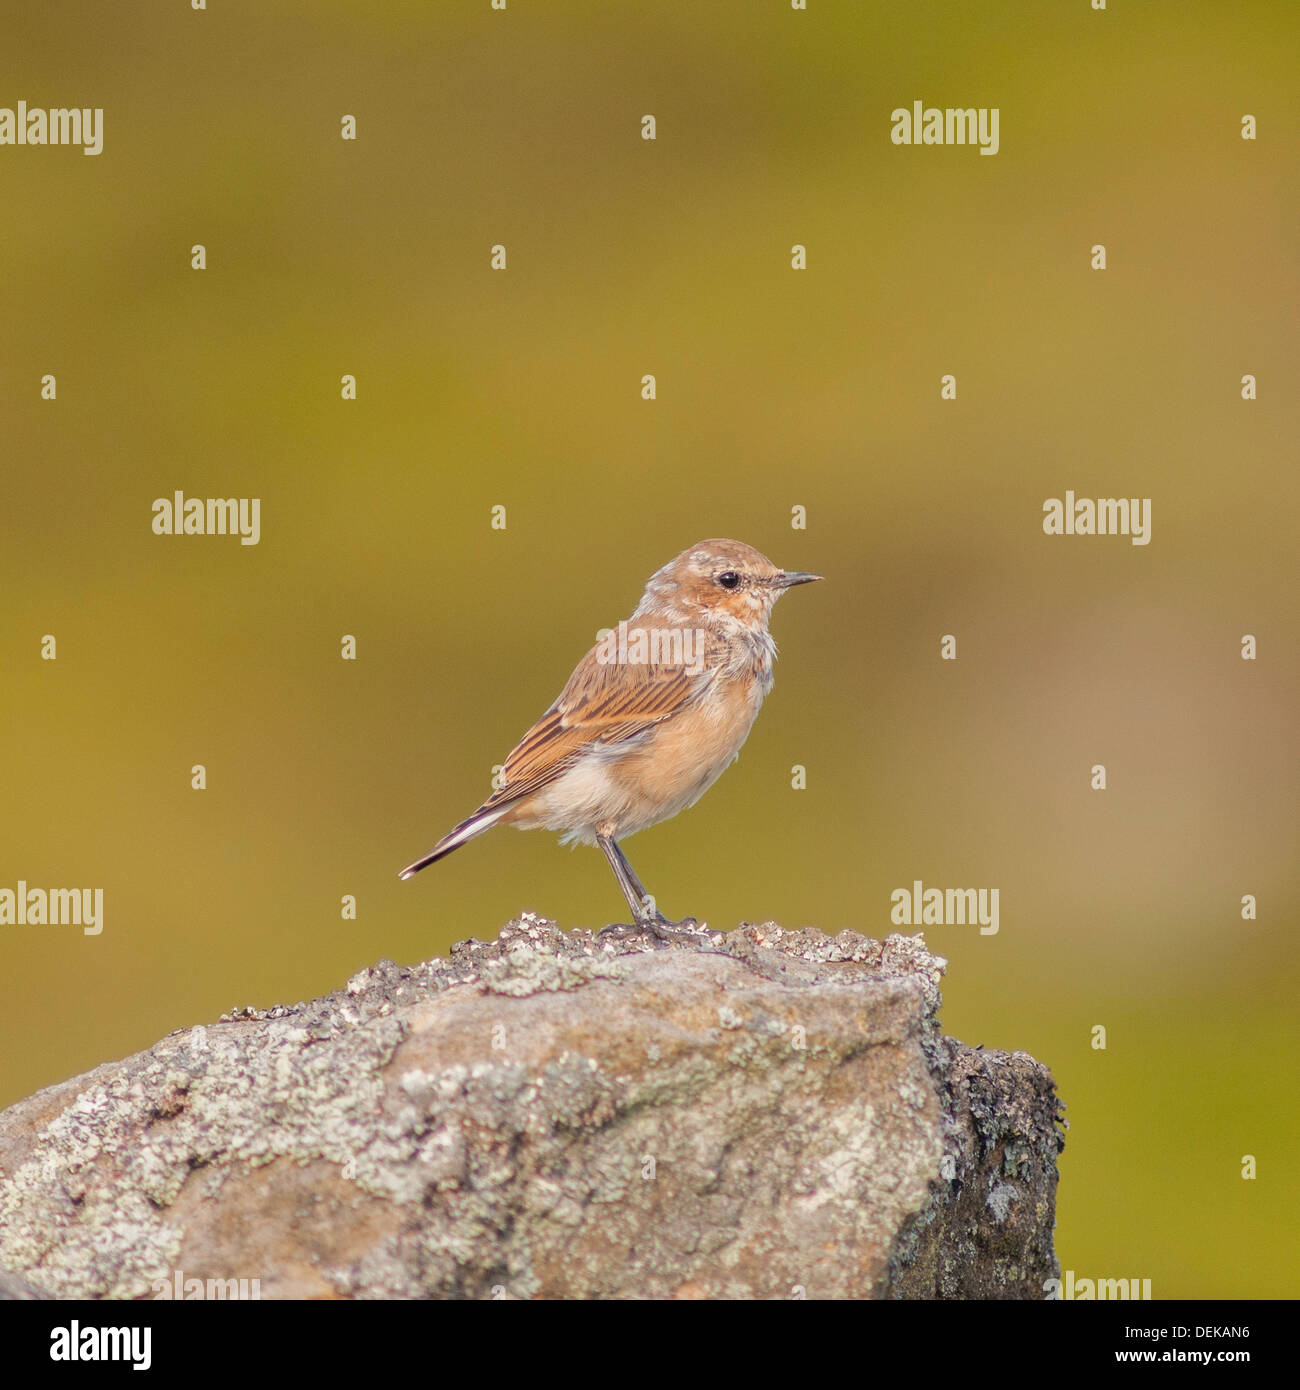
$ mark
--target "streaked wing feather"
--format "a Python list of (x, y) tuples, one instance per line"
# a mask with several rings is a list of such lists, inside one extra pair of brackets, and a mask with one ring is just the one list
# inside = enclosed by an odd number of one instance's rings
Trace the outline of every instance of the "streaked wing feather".
[(694, 702), (711, 681), (708, 674), (693, 673), (686, 665), (662, 663), (600, 663), (594, 647), (580, 662), (558, 699), (509, 754), (503, 767), (503, 785), (483, 804), (488, 807), (523, 798), (548, 785), (570, 766), (585, 747), (592, 743), (616, 744), (672, 717)]

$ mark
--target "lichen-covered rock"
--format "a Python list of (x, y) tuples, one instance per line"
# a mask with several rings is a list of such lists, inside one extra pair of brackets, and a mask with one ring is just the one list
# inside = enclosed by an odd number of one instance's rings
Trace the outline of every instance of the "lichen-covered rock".
[(0, 1301), (18, 1301), (46, 1299), (50, 1296), (42, 1292), (18, 1277), (0, 1269)]
[(940, 1035), (936, 1019), (943, 963), (920, 940), (745, 925), (713, 945), (642, 948), (524, 916), (489, 943), (459, 942), (449, 958), (403, 969), (384, 961), (330, 996), (291, 1008), (236, 1012), (29, 1098), (0, 1114), (0, 1266), (56, 1297), (238, 1296), (285, 1297), (1036, 1297), (1058, 1270), (1052, 1246), (1059, 1113), (1050, 1073), (1030, 1057), (973, 1050)]

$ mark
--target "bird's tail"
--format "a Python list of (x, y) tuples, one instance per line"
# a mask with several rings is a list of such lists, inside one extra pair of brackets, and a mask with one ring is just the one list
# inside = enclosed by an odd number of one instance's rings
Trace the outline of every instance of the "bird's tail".
[(495, 825), (509, 809), (509, 805), (501, 805), (491, 808), (481, 808), (447, 834), (426, 854), (401, 870), (399, 876), (403, 880), (408, 879), (423, 868), (444, 857), (462, 845)]

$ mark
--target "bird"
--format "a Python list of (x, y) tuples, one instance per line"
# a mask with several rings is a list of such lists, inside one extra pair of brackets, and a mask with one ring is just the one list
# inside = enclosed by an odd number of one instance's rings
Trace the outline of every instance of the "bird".
[(768, 629), (773, 607), (787, 589), (822, 579), (818, 574), (780, 569), (758, 550), (737, 540), (707, 539), (685, 549), (649, 577), (637, 609), (614, 629), (602, 629), (555, 701), (509, 753), (489, 799), (398, 875), (404, 881), (498, 824), (563, 832), (561, 842), (594, 845), (602, 849), (633, 915), (632, 924), (611, 924), (604, 932), (648, 934), (666, 942), (699, 937), (697, 919), (667, 920), (630, 865), (618, 841), (671, 817), (696, 803), (736, 758), (772, 685), (776, 645)]

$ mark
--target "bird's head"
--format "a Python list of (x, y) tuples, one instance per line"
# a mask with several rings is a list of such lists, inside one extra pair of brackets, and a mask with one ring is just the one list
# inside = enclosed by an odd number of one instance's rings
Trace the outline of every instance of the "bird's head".
[(651, 576), (635, 616), (642, 619), (657, 615), (673, 621), (700, 621), (712, 618), (723, 625), (733, 620), (748, 628), (765, 628), (776, 600), (790, 587), (821, 579), (818, 574), (781, 570), (757, 549), (736, 540), (710, 538), (688, 548)]

